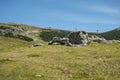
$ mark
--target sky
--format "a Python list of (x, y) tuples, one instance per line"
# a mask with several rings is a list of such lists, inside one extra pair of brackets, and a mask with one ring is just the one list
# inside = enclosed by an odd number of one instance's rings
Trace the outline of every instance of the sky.
[(0, 22), (12, 22), (20, 24), (25, 24), (37, 26), (45, 28), (49, 27), (59, 29), (70, 30), (74, 31), (77, 30), (83, 30), (89, 32), (95, 32), (98, 30), (99, 32), (103, 32), (107, 31), (120, 27), (120, 0), (0, 0)]

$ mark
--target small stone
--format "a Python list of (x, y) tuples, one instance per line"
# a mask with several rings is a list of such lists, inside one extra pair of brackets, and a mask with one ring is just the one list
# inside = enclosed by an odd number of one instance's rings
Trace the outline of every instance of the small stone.
[(42, 77), (42, 75), (38, 74), (36, 75), (34, 76), (36, 77)]

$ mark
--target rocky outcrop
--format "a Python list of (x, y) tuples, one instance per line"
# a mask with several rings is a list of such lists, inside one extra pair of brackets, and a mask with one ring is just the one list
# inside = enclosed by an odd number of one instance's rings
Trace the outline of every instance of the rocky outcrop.
[(88, 44), (89, 40), (88, 39), (88, 33), (84, 31), (79, 31), (77, 32), (73, 32), (68, 35), (68, 38), (64, 38), (54, 37), (53, 38), (49, 43), (49, 45), (55, 44), (56, 45), (65, 45), (72, 46), (76, 46), (81, 45), (79, 46), (83, 45), (83, 46)]
[(22, 36), (28, 37), (34, 40), (39, 40), (39, 34), (40, 32), (38, 28), (26, 25), (22, 24), (8, 23), (0, 23), (0, 35), (9, 37), (13, 37), (18, 38), (15, 36), (19, 35), (23, 35)]
[[(24, 30), (21, 26), (17, 26), (7, 25), (2, 24), (4, 25), (1, 24), (0, 27), (0, 31), (9, 32), (14, 33), (12, 32), (16, 32), (19, 33), (17, 32), (21, 33), (19, 32), (24, 32)], [(1, 32), (1, 34), (2, 34), (2, 33)]]
[(97, 37), (99, 36), (95, 35), (88, 36), (88, 33), (84, 31), (79, 31), (77, 32), (73, 32), (68, 35), (68, 38), (52, 37), (54, 38), (49, 42), (49, 45), (55, 44), (56, 45), (63, 45), (76, 46), (83, 46), (88, 45), (91, 41), (96, 42), (101, 44), (105, 44), (109, 42), (104, 38), (102, 37)]

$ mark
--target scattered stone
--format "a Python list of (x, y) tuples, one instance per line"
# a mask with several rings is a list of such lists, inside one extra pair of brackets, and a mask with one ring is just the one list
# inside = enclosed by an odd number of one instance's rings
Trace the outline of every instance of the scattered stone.
[(103, 44), (106, 44), (107, 42), (107, 40), (106, 39), (102, 37), (102, 38), (95, 35), (91, 35), (93, 36), (89, 37), (89, 40), (95, 42)]
[(37, 44), (33, 44), (33, 47), (42, 46), (44, 45), (40, 43), (35, 43)]
[(14, 61), (10, 58), (3, 58), (5, 59), (0, 59), (0, 62), (10, 62)]
[(44, 77), (42, 75), (38, 74), (36, 75), (34, 76), (36, 77)]
[(112, 43), (120, 43), (120, 40), (110, 40), (107, 42)]
[(36, 47), (41, 46), (42, 46), (44, 45), (40, 43), (36, 43), (32, 45), (27, 46), (29, 47), (28, 48)]

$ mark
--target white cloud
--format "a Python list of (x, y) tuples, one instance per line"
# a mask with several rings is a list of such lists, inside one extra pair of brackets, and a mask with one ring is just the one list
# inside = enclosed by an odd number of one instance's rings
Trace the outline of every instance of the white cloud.
[(73, 20), (73, 21), (78, 22), (89, 23), (93, 23), (106, 24), (119, 24), (119, 22), (120, 20), (111, 19), (103, 18), (92, 18), (88, 17), (88, 18), (86, 17), (82, 18), (84, 17), (80, 18), (81, 17), (74, 19)]
[(89, 5), (84, 5), (80, 4), (82, 5), (77, 5), (77, 7), (90, 11), (91, 10), (93, 12), (97, 12), (111, 15), (115, 14), (116, 16), (116, 14), (119, 15), (120, 15), (120, 10), (116, 8), (104, 5), (98, 5), (100, 4), (96, 5), (92, 4), (94, 5), (91, 5), (87, 6)]
[(62, 12), (64, 11), (60, 12), (61, 11), (53, 12), (55, 11), (46, 13), (47, 16), (51, 16), (51, 18), (64, 21), (76, 22), (81, 23), (95, 23), (108, 24), (119, 24), (120, 20), (115, 18), (104, 17), (98, 16), (94, 17), (90, 16), (87, 14), (88, 15), (84, 14), (74, 14), (76, 13), (72, 14), (74, 13)]
[(92, 10), (103, 13), (112, 14), (120, 14), (120, 11), (118, 9), (106, 6), (100, 5), (97, 5), (90, 7)]
[[(98, 5), (94, 4), (89, 5), (89, 6), (86, 4), (82, 5), (84, 4), (79, 4), (74, 5), (74, 8), (80, 9), (78, 10), (79, 12), (80, 13), (76, 12), (78, 13), (72, 12), (70, 12), (66, 10), (67, 11), (63, 10), (51, 10), (47, 12), (46, 13), (47, 16), (51, 16), (53, 18), (64, 21), (78, 22), (85, 23), (94, 23), (109, 24), (120, 24), (120, 16), (119, 18), (120, 14), (120, 10), (117, 8), (111, 6), (99, 4)], [(87, 13), (83, 11), (88, 11), (88, 13)]]

